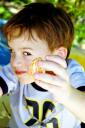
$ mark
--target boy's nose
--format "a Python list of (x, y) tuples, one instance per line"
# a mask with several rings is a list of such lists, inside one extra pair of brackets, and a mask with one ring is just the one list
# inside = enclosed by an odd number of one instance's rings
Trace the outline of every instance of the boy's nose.
[(21, 67), (23, 63), (23, 62), (22, 58), (18, 57), (16, 57), (13, 62), (13, 66), (16, 67)]

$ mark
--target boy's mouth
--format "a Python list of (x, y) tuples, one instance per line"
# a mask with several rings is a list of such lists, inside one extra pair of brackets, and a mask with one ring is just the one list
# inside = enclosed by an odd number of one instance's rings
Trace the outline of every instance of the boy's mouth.
[(17, 71), (14, 72), (18, 75), (21, 75), (26, 73), (26, 71), (15, 70)]

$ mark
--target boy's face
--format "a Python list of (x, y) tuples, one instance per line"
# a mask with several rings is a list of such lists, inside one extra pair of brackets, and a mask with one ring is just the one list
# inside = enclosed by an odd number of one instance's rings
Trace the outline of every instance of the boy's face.
[(21, 83), (26, 84), (28, 84), (32, 82), (32, 79), (30, 75), (28, 74), (29, 66), (34, 59), (40, 57), (44, 60), (46, 55), (50, 55), (51, 53), (46, 42), (44, 40), (40, 40), (37, 36), (36, 33), (33, 33), (34, 39), (32, 39), (32, 38), (28, 40), (27, 34), (26, 33), (24, 34), (18, 38), (16, 38), (11, 41), (8, 42), (10, 43), (8, 43), (11, 50), (11, 65), (14, 71)]
[(34, 82), (33, 79), (32, 75), (29, 75), (29, 67), (33, 60), (39, 57), (41, 57), (43, 61), (44, 59), (45, 61), (45, 57), (48, 55), (56, 55), (60, 56), (65, 59), (67, 54), (67, 52), (66, 48), (62, 47), (59, 48), (54, 50), (55, 51), (51, 52), (48, 46), (48, 43), (44, 40), (40, 40), (36, 34), (37, 33), (33, 32), (33, 37), (35, 38), (31, 39), (33, 38), (28, 39), (27, 33), (25, 33), (21, 36), (12, 40), (13, 41), (9, 41), (8, 44), (10, 48), (11, 52), (11, 65), (14, 71), (14, 72), (18, 78), (20, 82), (24, 84), (28, 84)]

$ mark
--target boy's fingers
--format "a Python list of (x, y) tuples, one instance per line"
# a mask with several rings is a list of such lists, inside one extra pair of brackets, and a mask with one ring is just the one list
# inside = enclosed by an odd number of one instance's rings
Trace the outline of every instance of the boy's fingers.
[[(59, 91), (56, 89), (55, 89), (55, 85), (50, 84), (39, 80), (35, 80), (35, 83), (40, 86), (40, 87), (53, 93), (54, 93), (55, 90), (57, 91), (55, 92)], [(56, 88), (60, 88), (59, 86), (56, 86)]]
[(61, 57), (57, 55), (48, 55), (47, 57), (46, 55), (46, 60), (49, 60), (55, 62), (60, 65), (64, 68), (67, 68), (67, 64), (64, 58)]
[(42, 82), (44, 81), (36, 80), (35, 79), (35, 83), (38, 85), (42, 88), (46, 90), (49, 90), (50, 87), (49, 87), (48, 83)]
[(58, 102), (63, 103), (63, 100), (64, 102), (66, 98), (67, 100), (68, 93), (67, 88), (63, 88), (60, 86), (51, 84), (50, 82), (50, 84), (40, 80), (35, 80), (35, 83), (42, 88), (52, 93), (54, 96), (53, 96), (55, 101), (60, 101)]
[(54, 76), (53, 76), (49, 74), (36, 73), (35, 75), (34, 73), (34, 77), (36, 81), (37, 80), (44, 82), (48, 84), (51, 84), (56, 86), (56, 85), (60, 87), (61, 86), (62, 87), (63, 85), (63, 88), (66, 84), (66, 81), (65, 81), (59, 77), (57, 76), (58, 77)]
[(60, 102), (60, 100), (61, 102), (64, 97), (63, 96), (63, 91), (61, 87), (50, 84), (37, 80), (36, 79), (35, 83), (42, 88), (50, 92), (54, 95), (54, 100), (56, 100)]
[(56, 63), (51, 61), (40, 61), (39, 60), (38, 65), (47, 71), (52, 71), (55, 75), (59, 76), (63, 79), (68, 80), (66, 69), (63, 68), (63, 67)]

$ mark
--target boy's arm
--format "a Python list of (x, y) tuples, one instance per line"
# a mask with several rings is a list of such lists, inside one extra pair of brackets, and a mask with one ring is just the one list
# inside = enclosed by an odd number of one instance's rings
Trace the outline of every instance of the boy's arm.
[(17, 86), (18, 80), (14, 74), (10, 65), (11, 64), (9, 64), (5, 66), (0, 69), (0, 95), (12, 92), (16, 90)]
[(67, 96), (67, 100), (64, 101), (63, 104), (67, 109), (68, 107), (68, 111), (69, 109), (81, 122), (85, 123), (85, 92), (82, 92), (72, 87), (71, 86), (70, 91), (71, 92), (69, 96), (68, 98)]
[[(55, 76), (48, 74), (44, 73), (44, 74), (37, 73), (34, 75), (36, 84), (51, 92), (54, 95), (54, 99), (65, 106), (69, 110), (79, 119), (83, 122), (85, 123), (85, 93), (75, 88), (77, 88), (81, 86), (85, 86), (85, 74), (80, 65), (74, 61), (73, 62), (71, 61), (68, 62), (68, 71), (65, 65), (65, 60), (57, 56), (49, 56), (49, 58), (47, 60), (41, 61), (42, 62), (37, 64), (46, 70), (51, 71), (55, 73)], [(69, 79), (70, 77), (70, 81)]]
[(67, 100), (68, 101), (63, 103), (64, 105), (65, 106), (74, 114), (75, 114), (75, 116), (83, 122), (85, 123), (85, 73), (83, 68), (75, 61), (69, 60), (69, 62), (70, 62), (68, 66), (69, 70), (69, 74), (70, 80), (72, 86), (70, 88), (70, 92), (71, 92)]
[(69, 93), (70, 91), (68, 98), (63, 101), (63, 105), (67, 108), (79, 119), (84, 123), (85, 123), (85, 72), (83, 68), (80, 64), (73, 60), (68, 60), (68, 72), (70, 80), (71, 85), (69, 89)]

